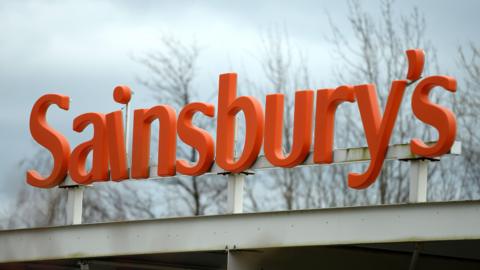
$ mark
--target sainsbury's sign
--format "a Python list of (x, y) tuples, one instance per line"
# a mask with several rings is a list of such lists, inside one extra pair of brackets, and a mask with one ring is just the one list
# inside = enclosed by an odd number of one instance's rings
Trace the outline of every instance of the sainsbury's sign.
[[(65, 137), (46, 122), (46, 114), (50, 105), (54, 104), (64, 110), (69, 110), (69, 97), (61, 94), (46, 94), (36, 101), (31, 111), (30, 122), (31, 135), (37, 142), (51, 152), (54, 162), (50, 175), (44, 177), (34, 170), (27, 171), (26, 180), (30, 185), (41, 188), (51, 188), (63, 182), (68, 173), (76, 183), (85, 184), (101, 181), (121, 181), (127, 179), (145, 179), (149, 177), (149, 159), (152, 121), (158, 120), (160, 124), (158, 150), (157, 176), (172, 176), (178, 173), (194, 176), (208, 172), (214, 162), (224, 170), (234, 173), (244, 172), (255, 162), (263, 146), (265, 157), (273, 166), (288, 168), (303, 164), (313, 144), (313, 161), (319, 164), (327, 164), (332, 162), (335, 111), (342, 102), (357, 103), (372, 161), (364, 173), (348, 173), (348, 184), (350, 188), (363, 189), (371, 185), (380, 173), (402, 100), (407, 87), (412, 82), (420, 80), (413, 91), (411, 105), (414, 117), (438, 130), (438, 141), (428, 147), (421, 139), (413, 138), (410, 143), (412, 152), (417, 155), (431, 158), (446, 154), (454, 143), (456, 132), (456, 116), (448, 109), (430, 101), (429, 92), (436, 86), (451, 92), (456, 92), (456, 81), (453, 77), (436, 75), (421, 78), (425, 58), (423, 50), (407, 50), (408, 68), (406, 79), (393, 81), (383, 114), (378, 103), (377, 89), (374, 84), (353, 85), (343, 85), (334, 89), (304, 90), (295, 92), (294, 126), (291, 152), (286, 154), (282, 151), (282, 139), (284, 104), (284, 94), (271, 94), (266, 97), (265, 112), (257, 99), (250, 96), (237, 96), (237, 75), (233, 73), (221, 74), (219, 80), (218, 102), (216, 113), (216, 140), (210, 133), (192, 124), (193, 117), (197, 112), (211, 118), (215, 117), (215, 104), (200, 102), (190, 103), (180, 110), (179, 116), (171, 106), (164, 104), (147, 109), (134, 109), (132, 149), (130, 173), (128, 169), (122, 114), (120, 110), (106, 114), (93, 112), (82, 114), (73, 119), (73, 130), (81, 132), (89, 125), (93, 125), (93, 138), (76, 146), (71, 152), (69, 142)], [(245, 135), (243, 149), (238, 157), (234, 157), (234, 143), (236, 115), (242, 111), (245, 117)], [(198, 160), (194, 163), (176, 158), (177, 134), (179, 139), (198, 152)], [(114, 89), (114, 101), (126, 105), (131, 97), (130, 89), (124, 85)], [(92, 165), (90, 171), (86, 170), (87, 155), (92, 151)]]

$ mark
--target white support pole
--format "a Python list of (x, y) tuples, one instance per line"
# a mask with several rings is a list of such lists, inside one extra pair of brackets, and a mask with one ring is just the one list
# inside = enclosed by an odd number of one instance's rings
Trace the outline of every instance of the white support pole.
[(227, 213), (243, 213), (243, 198), (244, 184), (245, 174), (228, 174), (227, 201)]
[(66, 213), (67, 225), (73, 225), (82, 223), (83, 201), (84, 186), (72, 186), (67, 188), (67, 196)]
[(410, 161), (410, 176), (409, 199), (409, 203), (427, 202), (427, 190), (428, 168), (428, 160), (424, 159), (414, 159)]
[[(228, 178), (227, 189), (227, 213), (235, 214), (238, 213), (243, 213), (243, 198), (244, 184), (245, 174), (239, 173), (229, 173), (227, 177)], [(234, 131), (234, 155), (236, 156), (236, 152), (235, 148), (238, 136), (238, 125), (235, 120)]]

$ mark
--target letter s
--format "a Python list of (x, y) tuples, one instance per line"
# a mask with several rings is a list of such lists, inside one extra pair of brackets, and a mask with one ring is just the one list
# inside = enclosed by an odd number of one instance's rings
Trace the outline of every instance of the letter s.
[(448, 109), (433, 103), (428, 99), (429, 92), (435, 87), (439, 86), (451, 92), (455, 92), (457, 84), (455, 78), (447, 76), (431, 76), (422, 80), (415, 88), (412, 98), (412, 109), (415, 116), (420, 120), (432, 126), (438, 130), (438, 140), (434, 145), (430, 146), (427, 145), (419, 139), (412, 139), (410, 144), (411, 150), (414, 154), (426, 157), (432, 157), (439, 156), (448, 152), (453, 144), (456, 136), (456, 119), (454, 114)]
[(178, 135), (184, 143), (192, 147), (192, 150), (198, 152), (198, 159), (196, 164), (189, 164), (190, 162), (195, 163), (195, 160), (177, 160), (177, 172), (187, 175), (196, 176), (203, 174), (209, 170), (214, 161), (214, 142), (211, 136), (207, 131), (193, 125), (192, 120), (195, 113), (200, 112), (206, 116), (210, 117), (214, 117), (215, 113), (215, 108), (212, 104), (200, 102), (187, 104), (180, 112), (178, 119), (177, 127)]
[(37, 171), (31, 170), (27, 171), (26, 180), (30, 185), (41, 188), (51, 188), (61, 183), (67, 175), (68, 162), (70, 151), (69, 143), (65, 137), (59, 132), (53, 129), (47, 124), (46, 117), (46, 113), (50, 105), (54, 104), (62, 109), (67, 110), (69, 109), (69, 97), (64, 95), (54, 94), (47, 94), (37, 100), (32, 109), (30, 117), (30, 132), (35, 141), (46, 148), (50, 151), (54, 159), (53, 166), (51, 173), (48, 177), (42, 177)]

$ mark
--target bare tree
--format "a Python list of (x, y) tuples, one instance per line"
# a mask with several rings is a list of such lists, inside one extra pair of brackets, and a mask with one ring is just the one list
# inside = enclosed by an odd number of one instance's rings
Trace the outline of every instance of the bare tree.
[[(257, 81), (250, 79), (246, 80), (249, 91), (252, 95), (258, 95), (263, 99), (267, 94), (276, 93), (284, 94), (284, 106), (283, 147), (286, 153), (291, 152), (293, 136), (293, 122), (294, 102), (293, 98), (296, 91), (309, 89), (310, 79), (305, 57), (303, 52), (293, 46), (286, 28), (276, 25), (264, 31), (261, 37), (261, 54), (257, 56), (265, 82)], [(246, 191), (251, 211), (282, 209), (292, 210), (305, 207), (306, 201), (303, 193), (309, 190), (304, 188), (307, 179), (303, 168), (279, 169), (261, 172), (261, 177), (248, 178)], [(272, 191), (276, 191), (278, 195), (272, 195)], [(259, 178), (263, 179), (257, 184)]]
[[(392, 80), (405, 79), (407, 69), (405, 51), (412, 48), (420, 48), (425, 50), (427, 57), (423, 75), (438, 74), (436, 55), (436, 50), (426, 36), (426, 22), (424, 17), (416, 7), (407, 15), (396, 13), (393, 1), (385, 0), (380, 3), (380, 15), (365, 11), (359, 1), (348, 1), (349, 7), (348, 20), (353, 36), (346, 37), (345, 31), (337, 26), (331, 21), (332, 36), (330, 40), (334, 46), (336, 69), (335, 73), (339, 83), (344, 84), (375, 83), (379, 92), (380, 104), (384, 107)], [(398, 202), (405, 202), (408, 196), (407, 165), (398, 161), (385, 165), (377, 182), (373, 188), (377, 190), (378, 202), (382, 204)], [(413, 135), (419, 136), (425, 139), (433, 139), (432, 130), (411, 119), (411, 111), (408, 103), (404, 102), (397, 118), (396, 129), (392, 138), (393, 143), (407, 143)], [(341, 126), (346, 128), (337, 130), (336, 137), (338, 144), (347, 145), (354, 145), (365, 144), (364, 140), (357, 140), (363, 137), (362, 130), (358, 123), (361, 123), (353, 110), (357, 109), (353, 106), (347, 106), (339, 112), (339, 121), (343, 122)], [(350, 203), (367, 198), (367, 196), (357, 196), (351, 192), (346, 192), (345, 203)], [(413, 91), (408, 91), (403, 99), (409, 100)], [(439, 167), (435, 166), (430, 169), (432, 174)], [(345, 176), (347, 172), (341, 168), (341, 175)], [(438, 96), (433, 96), (434, 101), (438, 101)], [(411, 133), (415, 130), (416, 134)]]
[[(37, 189), (26, 185), (21, 188), (16, 197), (15, 207), (15, 211), (8, 213), (10, 217), (5, 225), (6, 228), (50, 226), (64, 224), (65, 220), (65, 215), (64, 211), (66, 200), (66, 193), (59, 192), (59, 189)], [(34, 168), (41, 173), (47, 174), (53, 166), (52, 160), (47, 151), (38, 148), (31, 157), (20, 160), (18, 167), (23, 171)]]
[[(340, 29), (332, 20), (330, 24), (332, 33), (329, 39), (333, 47), (337, 85), (352, 84), (375, 83), (379, 92), (380, 103), (384, 108), (392, 80), (406, 79), (407, 65), (405, 51), (412, 48), (420, 48), (426, 51), (427, 59), (423, 74), (426, 76), (440, 73), (436, 56), (436, 50), (426, 35), (426, 21), (419, 9), (413, 8), (409, 14), (397, 13), (393, 1), (380, 1), (379, 16), (371, 11), (365, 11), (359, 1), (349, 1), (348, 21), (349, 25), (348, 30), (354, 35), (347, 37), (345, 28)], [(356, 205), (378, 203), (382, 204), (404, 202), (408, 199), (408, 163), (392, 162), (385, 165), (377, 182), (370, 189), (358, 191), (348, 188), (345, 180), (349, 170), (363, 170), (364, 165), (316, 167), (293, 170), (278, 170), (267, 174), (275, 179), (267, 187), (259, 190), (280, 190), (281, 199), (276, 201), (266, 197), (255, 196), (252, 186), (259, 184), (250, 180), (247, 195), (253, 210), (269, 208), (295, 209), (301, 207), (327, 207), (343, 205)], [(284, 133), (284, 147), (287, 152), (290, 147), (293, 103), (290, 95), (299, 85), (306, 88), (310, 80), (303, 80), (303, 85), (298, 83), (303, 78), (308, 78), (308, 71), (293, 60), (302, 58), (297, 56), (292, 48), (288, 35), (284, 29), (277, 28), (267, 32), (263, 39), (260, 63), (268, 81), (267, 85), (257, 85), (250, 82), (250, 87), (263, 95), (272, 90), (287, 94)], [(467, 159), (471, 162), (462, 163), (458, 157), (455, 162), (447, 160), (429, 167), (430, 180), (434, 187), (429, 190), (429, 200), (460, 198), (459, 192), (462, 188), (458, 183), (469, 183), (476, 180), (478, 173), (475, 164), (479, 157), (476, 149), (470, 149), (461, 160)], [(456, 99), (451, 95), (435, 92), (431, 98), (435, 102), (453, 106), (459, 120), (458, 138), (471, 146), (478, 142), (478, 138), (475, 134), (478, 98), (478, 94), (457, 95)], [(365, 144), (363, 130), (355, 104), (343, 104), (338, 111), (336, 119), (335, 142), (336, 147), (351, 147)], [(391, 143), (407, 143), (414, 135), (427, 140), (435, 140), (436, 132), (418, 121), (412, 120), (409, 102), (404, 102), (398, 116), (394, 133)], [(478, 49), (471, 47), (471, 58), (467, 59), (462, 49), (460, 53), (460, 64), (468, 75), (469, 89), (479, 85)], [(403, 99), (410, 100), (414, 83)], [(465, 168), (464, 170), (455, 170), (454, 166)], [(457, 181), (460, 174), (463, 181)], [(459, 104), (467, 111), (462, 111)], [(472, 188), (466, 191), (472, 193)], [(476, 119), (469, 119), (468, 115)]]
[[(86, 187), (83, 203), (83, 219), (84, 223), (100, 222), (137, 219), (153, 218), (159, 216), (159, 212), (155, 208), (155, 193), (160, 190), (147, 189), (151, 193), (145, 193), (143, 188), (136, 183), (130, 182), (117, 183), (111, 182), (104, 183), (95, 183), (90, 187)], [(7, 217), (1, 226), (7, 228), (34, 227), (40, 227), (62, 225), (67, 223), (66, 216), (66, 212), (67, 190), (61, 188), (43, 189), (36, 188), (25, 184), (18, 192), (14, 206), (15, 211), (5, 211), (4, 216)], [(33, 168), (43, 174), (48, 174), (52, 167), (52, 159), (49, 153), (44, 149), (39, 148), (32, 152), (35, 154), (20, 161), (18, 167), (23, 172)]]
[[(193, 101), (196, 101), (198, 97), (198, 91), (193, 87), (193, 83), (196, 76), (197, 66), (200, 49), (195, 43), (190, 44), (186, 44), (172, 36), (166, 36), (161, 38), (161, 47), (148, 53), (141, 57), (134, 59), (147, 68), (150, 76), (146, 78), (139, 78), (140, 82), (147, 87), (151, 91), (158, 102), (171, 105), (179, 109)], [(204, 214), (209, 207), (213, 212), (223, 211), (221, 202), (225, 199), (226, 182), (218, 178), (214, 179), (208, 176), (199, 177), (195, 176), (191, 177), (179, 176), (168, 180), (175, 192), (167, 194), (169, 201), (180, 198), (183, 202), (190, 214), (197, 215)], [(195, 162), (197, 158), (197, 151), (194, 149), (178, 143), (177, 150), (178, 156), (185, 158), (191, 162)], [(205, 129), (212, 129), (214, 120), (204, 118), (196, 119), (196, 125)], [(175, 214), (184, 214), (184, 209), (171, 205), (171, 211)]]
[[(480, 115), (480, 94), (478, 90), (480, 87), (480, 46), (471, 43), (467, 48), (460, 46), (458, 50), (458, 63), (460, 68), (462, 81), (459, 88), (457, 100), (455, 98), (454, 109), (457, 114), (458, 128), (457, 134), (463, 145), (462, 154), (461, 158), (451, 162), (450, 167), (455, 167), (460, 168), (460, 175), (451, 176), (453, 181), (461, 183), (461, 196), (467, 199), (478, 199), (480, 195), (480, 166), (477, 165), (480, 163), (480, 151), (477, 146), (480, 144), (480, 135), (478, 131), (480, 127), (480, 121), (478, 115)], [(445, 197), (449, 194), (443, 194)]]
[[(225, 200), (225, 182), (218, 178), (213, 180), (208, 177), (184, 177), (180, 176), (169, 180), (157, 180), (145, 181), (141, 183), (129, 181), (118, 183), (109, 182), (105, 183), (96, 183), (85, 189), (83, 218), (85, 223), (152, 218), (162, 215), (183, 215), (187, 213), (197, 215), (209, 212), (214, 213), (224, 210), (220, 202)], [(199, 52), (198, 47), (194, 46), (186, 46), (174, 38), (162, 38), (164, 49), (149, 53), (144, 58), (136, 59), (151, 71), (152, 78), (141, 81), (151, 89), (158, 101), (170, 104), (180, 108), (197, 98), (192, 86), (192, 82), (195, 77), (195, 67)], [(23, 186), (17, 196), (15, 213), (6, 213), (5, 216), (11, 215), (11, 218), (6, 218), (3, 226), (7, 228), (48, 226), (65, 224), (66, 220), (65, 210), (67, 195), (66, 191), (58, 188), (46, 190)], [(25, 171), (32, 168), (46, 174), (51, 170), (53, 160), (45, 149), (39, 149), (33, 155), (22, 160), (19, 165), (20, 170)], [(196, 152), (184, 146), (179, 148), (179, 156), (185, 157), (192, 162), (196, 160)], [(202, 119), (195, 119), (203, 121), (197, 124), (209, 127), (207, 122)], [(179, 200), (184, 202), (185, 208), (179, 207)], [(165, 181), (172, 185), (164, 185)]]

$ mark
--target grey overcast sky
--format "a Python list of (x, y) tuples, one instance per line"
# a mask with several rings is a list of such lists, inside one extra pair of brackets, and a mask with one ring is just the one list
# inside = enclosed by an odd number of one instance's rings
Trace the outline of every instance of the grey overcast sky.
[[(307, 52), (309, 56), (308, 62), (316, 81), (330, 82), (332, 62), (328, 52), (330, 48), (325, 36), (330, 32), (326, 12), (330, 14), (340, 28), (346, 25), (347, 5), (344, 1), (153, 1), (0, 1), (0, 93), (3, 102), (0, 106), (0, 197), (11, 199), (15, 193), (11, 191), (24, 184), (23, 172), (19, 172), (16, 166), (19, 160), (31, 154), (35, 144), (28, 130), (29, 114), (33, 103), (43, 94), (53, 92), (69, 95), (72, 99), (71, 108), (68, 112), (52, 108), (49, 114), (49, 120), (53, 126), (67, 135), (73, 148), (86, 134), (80, 135), (71, 131), (71, 120), (79, 114), (91, 111), (107, 112), (120, 108), (111, 99), (113, 86), (120, 84), (130, 85), (135, 92), (135, 107), (152, 105), (147, 90), (136, 81), (136, 77), (144, 75), (146, 70), (130, 59), (132, 55), (139, 55), (157, 47), (162, 34), (167, 33), (186, 41), (196, 40), (203, 48), (199, 63), (199, 75), (196, 85), (204, 97), (216, 90), (215, 85), (218, 75), (223, 72), (236, 71), (242, 76), (242, 70), (251, 70), (256, 63), (253, 56), (260, 45), (259, 32), (275, 23), (285, 25), (294, 44)], [(417, 5), (426, 16), (428, 26), (427, 34), (437, 47), (441, 66), (445, 70), (454, 72), (457, 46), (471, 41), (479, 45), (480, 1), (409, 1), (396, 1), (395, 6), (399, 12), (407, 12)], [(379, 1), (364, 1), (365, 10), (379, 10)], [(322, 85), (312, 85), (313, 89)]]

